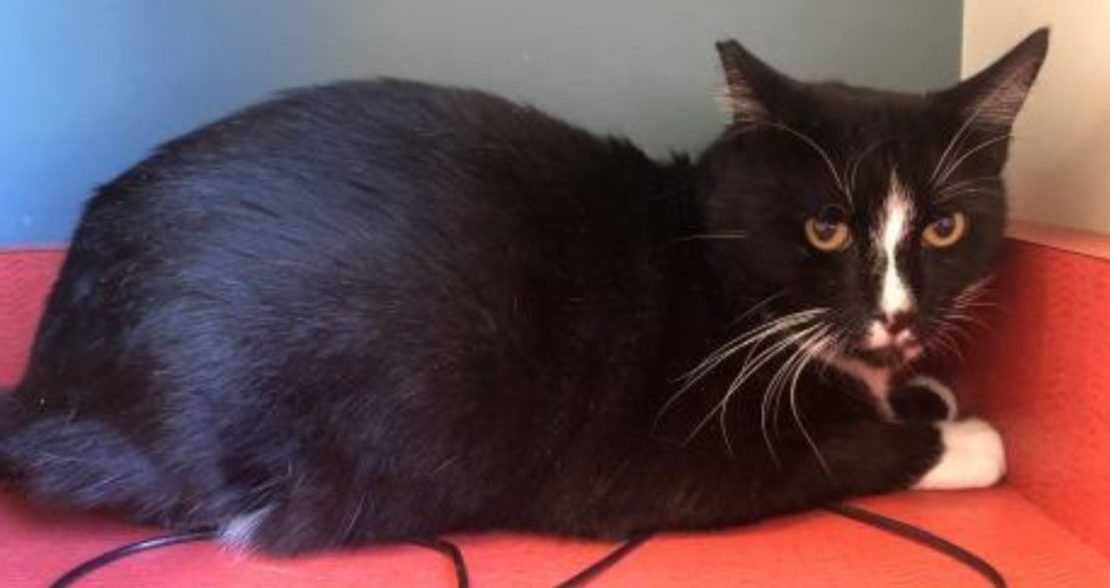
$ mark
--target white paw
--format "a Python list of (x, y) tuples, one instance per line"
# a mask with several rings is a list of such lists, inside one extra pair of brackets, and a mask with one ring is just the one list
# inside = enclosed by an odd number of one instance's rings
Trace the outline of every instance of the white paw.
[(954, 421), (958, 413), (958, 405), (954, 393), (948, 386), (936, 379), (928, 376), (919, 375), (906, 382), (906, 386), (913, 387), (923, 388), (932, 392), (944, 403), (947, 408), (947, 417), (943, 420), (948, 421)]
[(987, 422), (977, 419), (968, 419), (963, 421), (937, 423), (942, 438), (943, 452), (938, 462), (914, 485), (914, 489), (943, 490), (991, 487), (1000, 480), (1006, 471), (1005, 451), (999, 433)]

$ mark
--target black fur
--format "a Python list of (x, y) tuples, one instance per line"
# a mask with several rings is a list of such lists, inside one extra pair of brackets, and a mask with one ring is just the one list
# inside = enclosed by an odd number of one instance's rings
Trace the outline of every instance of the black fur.
[[(654, 162), (624, 140), (596, 137), (537, 111), (480, 92), (392, 80), (340, 84), (288, 93), (175, 140), (101, 189), (88, 203), (38, 333), (28, 371), (12, 398), (0, 398), (0, 473), (33, 497), (54, 503), (120, 509), (144, 520), (182, 528), (261, 512), (251, 546), (282, 553), (464, 530), (517, 529), (619, 538), (644, 529), (717, 527), (807, 508), (847, 495), (907, 487), (936, 461), (941, 446), (932, 424), (884, 421), (860, 383), (834, 369), (802, 371), (795, 401), (807, 438), (784, 399), (764, 428), (760, 401), (775, 369), (762, 370), (732, 398), (719, 424), (714, 408), (743, 361), (738, 353), (681, 393), (676, 379), (745, 327), (816, 305), (833, 307), (833, 326), (855, 337), (874, 302), (866, 237), (842, 254), (820, 254), (806, 245), (801, 228), (806, 218), (845, 201), (813, 148), (778, 125), (799, 130), (839, 157), (860, 156), (850, 220), (858, 235), (867, 235), (894, 167), (913, 188), (926, 220), (938, 206), (927, 180), (947, 141), (997, 87), (1025, 95), (1047, 41), (1040, 32), (983, 76), (950, 90), (921, 97), (824, 84), (801, 84), (777, 74), (731, 43), (721, 46), (738, 119), (695, 161)], [(899, 259), (920, 298), (923, 331), (957, 293), (982, 275), (999, 241), (1004, 208), (999, 173), (1007, 151), (1004, 140), (968, 158), (951, 181), (987, 176), (981, 191), (946, 203), (970, 214), (972, 231), (964, 243), (944, 253), (913, 249)], [(1006, 129), (973, 121), (968, 140), (976, 142)]]

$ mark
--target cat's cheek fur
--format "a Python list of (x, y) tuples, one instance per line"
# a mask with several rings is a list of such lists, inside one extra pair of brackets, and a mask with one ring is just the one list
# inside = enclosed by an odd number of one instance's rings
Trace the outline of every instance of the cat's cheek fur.
[(914, 484), (913, 488), (920, 490), (949, 490), (990, 487), (997, 483), (1006, 472), (1005, 450), (999, 433), (988, 423), (979, 419), (968, 419), (963, 421), (938, 423), (943, 450), (937, 463)]

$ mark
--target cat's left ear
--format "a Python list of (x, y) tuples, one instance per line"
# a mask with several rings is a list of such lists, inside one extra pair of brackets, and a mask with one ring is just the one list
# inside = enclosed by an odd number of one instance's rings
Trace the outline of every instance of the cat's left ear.
[(722, 98), (727, 109), (737, 123), (753, 123), (764, 122), (772, 117), (772, 106), (789, 88), (793, 82), (788, 78), (757, 58), (736, 41), (731, 39), (717, 42), (716, 47), (724, 70), (725, 84)]
[(946, 101), (954, 101), (970, 124), (982, 127), (994, 127), (1008, 132), (1023, 105), (1047, 54), (1049, 35), (1048, 28), (1041, 28), (1031, 34), (994, 63), (970, 78), (947, 90), (936, 95)]

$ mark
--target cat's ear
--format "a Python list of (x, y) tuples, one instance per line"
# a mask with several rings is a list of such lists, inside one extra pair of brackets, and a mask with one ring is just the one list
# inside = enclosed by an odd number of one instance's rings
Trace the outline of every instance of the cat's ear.
[(772, 113), (770, 105), (778, 94), (782, 92), (789, 83), (785, 77), (760, 60), (744, 48), (736, 41), (731, 39), (717, 42), (716, 46), (724, 72), (725, 84), (722, 94), (722, 102), (735, 121), (741, 123), (752, 123), (763, 122), (769, 119)]
[(954, 100), (965, 118), (971, 124), (983, 127), (993, 127), (1008, 131), (1021, 109), (1047, 54), (1049, 35), (1048, 28), (1040, 28), (1028, 36), (1011, 50), (992, 64), (975, 75), (941, 94), (948, 100)]

